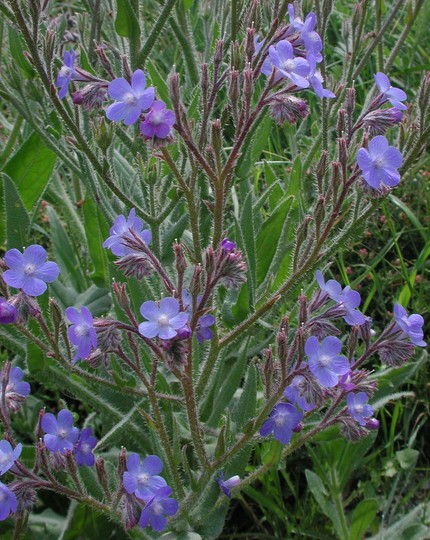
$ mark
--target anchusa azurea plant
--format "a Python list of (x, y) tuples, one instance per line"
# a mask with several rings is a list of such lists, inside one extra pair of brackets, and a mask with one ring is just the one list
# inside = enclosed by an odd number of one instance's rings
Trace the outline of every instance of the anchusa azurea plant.
[[(407, 114), (406, 93), (391, 85), (388, 75), (378, 71), (368, 84), (368, 100), (356, 107), (353, 67), (335, 82), (325, 57), (324, 42), (332, 2), (302, 17), (292, 3), (278, 1), (269, 17), (258, 1), (244, 2), (240, 25), (235, 14), (204, 53), (194, 54), (189, 33), (182, 34), (172, 14), (175, 2), (167, 1), (142, 47), (139, 19), (131, 4), (118, 2), (114, 25), (103, 35), (98, 14), (94, 13), (90, 47), (79, 36), (59, 45), (57, 33), (46, 25), (50, 6), (37, 3), (30, 10), (11, 0), (4, 11), (27, 47), (22, 59), (29, 71), (51, 120), (45, 133), (38, 125), (34, 132), (63, 167), (45, 213), (53, 235), (33, 244), (26, 207), (35, 203), (27, 191), (22, 197), (5, 179), (6, 204), (16, 204), (28, 221), (27, 237), (16, 234), (15, 215), (7, 208), (6, 217), (10, 237), (0, 265), (0, 324), (17, 354), (2, 366), (0, 414), (4, 437), (0, 444), (0, 472), (10, 483), (0, 483), (0, 521), (14, 515), (21, 525), (37, 502), (37, 492), (47, 489), (91, 508), (143, 538), (155, 538), (166, 529), (176, 533), (192, 532), (203, 538), (216, 538), (221, 532), (231, 498), (324, 431), (337, 429), (338, 436), (356, 442), (378, 429), (376, 361), (388, 369), (412, 360), (417, 349), (426, 346), (423, 334), (424, 319), (396, 303), (388, 326), (365, 315), (361, 295), (352, 285), (328, 278), (331, 259), (360, 231), (383, 197), (396, 187), (420, 153), (424, 140)], [(23, 372), (41, 383), (49, 379), (68, 399), (41, 409), (34, 431), (33, 463), (13, 429), (12, 415), (18, 414), (31, 390)], [(310, 151), (304, 163), (287, 149), (291, 166), (288, 172), (263, 158), (266, 140), (278, 127), (283, 143), (305, 139)], [(185, 51), (182, 63), (168, 74), (155, 55), (160, 31), (170, 21)], [(423, 117), (430, 101), (430, 80), (427, 75), (418, 94), (418, 109)], [(258, 447), (277, 447), (277, 459), (249, 464)], [(321, 133), (310, 143), (310, 118), (321, 118)], [(187, 11), (181, 2), (176, 14), (187, 28)], [(364, 13), (357, 9), (353, 16), (364, 24)], [(70, 215), (75, 228), (63, 226)], [(27, 108), (23, 117), (33, 127)], [(24, 350), (17, 336), (25, 338)], [(396, 140), (399, 123), (402, 137)]]

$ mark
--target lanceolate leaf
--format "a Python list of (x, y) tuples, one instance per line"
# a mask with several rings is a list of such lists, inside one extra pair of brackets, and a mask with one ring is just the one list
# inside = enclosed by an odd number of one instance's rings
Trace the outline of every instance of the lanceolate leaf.
[(3, 179), (4, 204), (6, 220), (6, 231), (7, 249), (15, 248), (22, 250), (27, 244), (30, 225), (30, 220), (21, 198), (14, 183), (10, 177), (4, 174)]
[(133, 39), (140, 36), (140, 27), (138, 19), (138, 14), (134, 10), (130, 1), (131, 0), (117, 0), (117, 16), (115, 20), (115, 29), (117, 33), (121, 36), (126, 37)]

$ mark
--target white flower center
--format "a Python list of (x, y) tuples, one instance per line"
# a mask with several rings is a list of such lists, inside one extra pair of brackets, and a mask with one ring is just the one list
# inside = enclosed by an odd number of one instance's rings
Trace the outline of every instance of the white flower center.
[(282, 62), (282, 69), (285, 71), (289, 72), (293, 70), (295, 65), (294, 61), (293, 59), (289, 59), (287, 60)]
[(138, 483), (140, 484), (147, 485), (150, 477), (151, 476), (147, 473), (143, 473), (143, 472), (138, 475)]
[(126, 104), (131, 105), (136, 105), (137, 101), (137, 99), (135, 95), (131, 93), (127, 93), (123, 98), (123, 100)]
[(36, 266), (33, 264), (29, 263), (25, 265), (24, 269), (24, 273), (28, 276), (28, 275), (32, 275), (35, 271), (36, 270)]
[(81, 445), (81, 449), (82, 453), (87, 454), (91, 452), (91, 448), (89, 444), (87, 443), (85, 443)]
[(10, 460), (11, 454), (6, 454), (6, 453), (1, 456), (0, 457), (0, 464), (4, 464), (6, 463)]
[(154, 112), (151, 116), (151, 123), (154, 125), (158, 125), (162, 123), (164, 118), (164, 114), (161, 112)]
[(90, 328), (85, 324), (78, 324), (76, 327), (76, 328), (75, 332), (78, 337), (81, 337), (88, 336)]
[(319, 360), (321, 366), (326, 367), (330, 364), (331, 359), (332, 358), (326, 355), (322, 355)]
[(166, 315), (160, 315), (157, 320), (158, 325), (162, 327), (166, 327), (169, 326), (170, 322), (169, 317)]
[(383, 168), (385, 164), (385, 162), (384, 158), (380, 157), (375, 160), (375, 165), (379, 168)]
[(163, 511), (162, 505), (160, 503), (156, 502), (152, 504), (151, 507), (152, 512), (157, 515), (161, 515)]
[(60, 429), (57, 434), (60, 438), (65, 439), (68, 433), (66, 429), (62, 428), (64, 429)]
[(280, 415), (275, 417), (274, 421), (277, 426), (281, 426), (285, 425), (286, 421), (286, 417), (284, 415)]
[(362, 413), (363, 411), (363, 405), (359, 404), (361, 405), (355, 405), (355, 412), (358, 413)]
[(60, 76), (67, 77), (72, 73), (72, 69), (64, 65), (63, 65), (60, 71)]

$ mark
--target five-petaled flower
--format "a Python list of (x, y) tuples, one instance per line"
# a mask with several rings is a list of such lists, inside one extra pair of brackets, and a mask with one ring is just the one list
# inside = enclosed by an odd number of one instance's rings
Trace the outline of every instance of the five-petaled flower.
[(305, 59), (298, 57), (294, 57), (293, 47), (288, 40), (282, 40), (275, 46), (270, 46), (269, 51), (270, 59), (273, 65), (277, 70), (277, 74), (282, 77), (287, 77), (297, 86), (301, 88), (305, 88), (309, 87), (309, 81), (305, 78), (309, 73), (309, 64)]
[(399, 184), (400, 180), (400, 175), (397, 169), (400, 167), (403, 161), (402, 155), (398, 149), (389, 145), (387, 139), (382, 135), (378, 135), (370, 141), (368, 148), (360, 148), (357, 154), (357, 159), (358, 165), (362, 171), (362, 176), (369, 186), (376, 189), (386, 186), (393, 187)]
[(13, 449), (9, 441), (4, 439), (0, 441), (0, 475), (2, 475), (8, 471), (14, 464), (19, 457), (22, 451), (22, 444), (20, 443)]
[(421, 347), (425, 347), (426, 343), (423, 339), (423, 332), (422, 328), (424, 323), (424, 320), (422, 316), (418, 314), (413, 314), (409, 316), (406, 310), (400, 304), (396, 303), (394, 307), (394, 314), (396, 322), (403, 332), (408, 335), (412, 343), (417, 346)]
[(260, 434), (263, 436), (267, 436), (273, 432), (274, 438), (284, 444), (288, 444), (291, 439), (293, 431), (300, 423), (303, 416), (303, 412), (299, 411), (292, 405), (288, 403), (278, 403), (272, 411), (268, 419), (264, 423), (260, 430)]
[(47, 254), (46, 250), (42, 247), (38, 245), (29, 245), (22, 254), (18, 249), (11, 249), (5, 253), (4, 260), (8, 268), (3, 274), (3, 280), (11, 287), (19, 289), (30, 296), (38, 296), (44, 293), (47, 288), (47, 284), (56, 280), (60, 272), (58, 265), (54, 262), (46, 262)]
[(149, 109), (154, 101), (155, 97), (155, 91), (153, 87), (146, 88), (146, 78), (144, 72), (138, 68), (132, 75), (131, 85), (125, 78), (117, 78), (110, 82), (108, 89), (109, 96), (117, 101), (107, 108), (106, 115), (109, 120), (116, 122), (123, 120), (125, 125), (130, 125), (135, 123), (139, 118), (142, 112)]
[(113, 225), (110, 229), (110, 236), (103, 242), (103, 247), (111, 250), (114, 255), (121, 257), (133, 252), (134, 251), (125, 244), (125, 240), (128, 238), (132, 238), (130, 230), (132, 231), (138, 236), (148, 245), (151, 241), (152, 236), (150, 229), (145, 229), (145, 225), (142, 219), (136, 216), (134, 207), (130, 212), (128, 218), (121, 214), (116, 219)]
[(347, 400), (348, 410), (352, 418), (356, 421), (362, 426), (366, 426), (372, 416), (374, 412), (372, 406), (368, 404), (367, 405), (368, 397), (364, 392), (360, 392), (356, 393), (349, 393), (347, 396)]
[(169, 486), (163, 486), (154, 494), (145, 500), (146, 504), (141, 514), (139, 522), (141, 528), (146, 528), (149, 524), (155, 531), (160, 532), (164, 530), (167, 525), (167, 519), (164, 515), (171, 516), (177, 513), (179, 506), (177, 499), (170, 498), (172, 491)]
[(324, 338), (321, 344), (315, 336), (310, 336), (305, 344), (305, 352), (309, 361), (309, 369), (321, 385), (327, 387), (333, 387), (337, 385), (339, 381), (339, 377), (349, 372), (350, 368), (349, 362), (347, 358), (339, 355), (342, 348), (342, 343), (338, 338), (331, 336)]
[(75, 443), (77, 442), (79, 435), (79, 429), (73, 426), (73, 415), (66, 408), (58, 412), (57, 419), (53, 414), (49, 413), (44, 414), (40, 425), (45, 433), (44, 438), (44, 443), (47, 449), (54, 453), (58, 452), (62, 455), (65, 455), (66, 451), (73, 452)]
[(290, 385), (285, 388), (284, 394), (287, 400), (293, 404), (297, 403), (298, 406), (304, 411), (309, 411), (315, 408), (315, 405), (311, 403), (309, 404), (306, 399), (302, 394), (303, 386), (306, 378), (302, 375), (296, 375), (293, 379)]
[(161, 488), (167, 485), (165, 479), (158, 475), (162, 472), (163, 466), (161, 459), (157, 456), (153, 455), (147, 456), (142, 462), (138, 453), (131, 453), (126, 462), (127, 470), (123, 475), (123, 485), (128, 494), (132, 494), (141, 499), (145, 499), (152, 496)]
[(184, 312), (180, 312), (180, 306), (178, 301), (172, 297), (162, 298), (159, 304), (152, 301), (146, 301), (141, 305), (140, 312), (148, 321), (140, 324), (139, 329), (140, 334), (147, 338), (153, 338), (158, 336), (162, 339), (170, 339), (176, 336), (179, 329), (185, 326), (189, 319), (189, 315)]
[(403, 90), (391, 86), (389, 78), (382, 72), (377, 72), (374, 76), (377, 87), (381, 94), (380, 104), (389, 101), (396, 108), (402, 110), (406, 110), (407, 108), (402, 102), (408, 98), (406, 94)]
[(166, 104), (161, 100), (157, 100), (153, 104), (150, 110), (146, 115), (144, 120), (140, 125), (140, 129), (141, 133), (145, 138), (150, 139), (154, 137), (161, 139), (167, 138), (171, 134), (171, 129), (175, 122), (175, 114), (170, 110), (166, 108)]
[(93, 466), (95, 461), (95, 457), (92, 451), (97, 443), (97, 439), (92, 434), (92, 428), (85, 428), (81, 430), (80, 436), (78, 442), (76, 446), (76, 461), (79, 466)]
[(88, 308), (84, 306), (82, 306), (79, 312), (75, 307), (68, 307), (66, 310), (66, 315), (72, 324), (68, 330), (68, 335), (71, 342), (76, 348), (76, 353), (73, 359), (73, 363), (75, 363), (80, 359), (85, 359), (89, 357), (91, 350), (97, 348), (97, 336), (94, 327), (94, 323), (92, 315)]

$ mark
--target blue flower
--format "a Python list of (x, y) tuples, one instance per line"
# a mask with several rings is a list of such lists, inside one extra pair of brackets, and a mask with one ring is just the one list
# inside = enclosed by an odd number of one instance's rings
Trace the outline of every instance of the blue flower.
[(400, 175), (397, 170), (401, 165), (403, 161), (402, 155), (399, 150), (392, 146), (389, 146), (387, 139), (382, 135), (378, 135), (370, 141), (368, 149), (364, 148), (360, 148), (357, 154), (357, 161), (358, 165), (362, 171), (362, 176), (369, 186), (376, 189), (386, 186), (393, 187), (399, 184), (400, 180)]
[[(13, 412), (17, 412), (20, 408), (24, 400), (30, 394), (30, 386), (28, 382), (22, 381), (24, 374), (22, 370), (18, 367), (12, 367), (9, 374), (9, 379), (6, 387), (5, 394), (6, 404)], [(3, 372), (0, 370), (0, 381)]]
[(171, 498), (169, 498), (172, 492), (171, 488), (168, 485), (161, 488), (153, 495), (145, 501), (146, 505), (141, 514), (139, 522), (141, 528), (146, 528), (149, 524), (155, 531), (160, 532), (164, 530), (167, 525), (167, 519), (163, 515), (171, 516), (177, 513), (179, 507), (178, 500)]
[(140, 456), (136, 453), (131, 453), (127, 460), (127, 470), (123, 475), (123, 485), (128, 494), (132, 494), (141, 499), (145, 499), (152, 496), (161, 488), (167, 486), (166, 481), (159, 475), (164, 467), (161, 460), (158, 456), (152, 455), (148, 456), (141, 462)]
[(57, 88), (59, 88), (59, 98), (63, 99), (67, 93), (69, 85), (72, 80), (79, 80), (80, 78), (79, 74), (75, 70), (74, 63), (76, 58), (76, 54), (74, 50), (65, 51), (64, 56), (64, 64), (61, 69), (57, 77), (56, 84)]
[(299, 45), (303, 44), (305, 47), (307, 52), (315, 56), (317, 62), (321, 62), (322, 58), (321, 52), (322, 48), (322, 40), (318, 33), (314, 30), (316, 23), (316, 17), (315, 13), (311, 12), (307, 15), (304, 22), (298, 17), (295, 17), (295, 12), (293, 4), (289, 4), (288, 7), (290, 25), (286, 35), (299, 34), (298, 38), (295, 39), (294, 44)]
[(315, 408), (315, 404), (309, 404), (306, 399), (306, 398), (302, 396), (303, 384), (305, 380), (305, 377), (301, 375), (296, 375), (293, 379), (290, 385), (285, 389), (284, 394), (288, 401), (294, 404), (296, 403), (303, 411), (309, 411)]
[(18, 317), (18, 312), (15, 306), (10, 304), (2, 297), (0, 297), (0, 324), (8, 324), (15, 323)]
[(312, 55), (308, 55), (307, 58), (309, 65), (310, 69), (308, 79), (316, 94), (321, 98), (336, 98), (335, 94), (329, 90), (323, 88), (323, 84), (324, 80), (320, 71), (316, 69), (316, 58)]
[(54, 453), (58, 452), (62, 455), (65, 455), (66, 451), (73, 452), (75, 443), (77, 442), (79, 435), (79, 429), (73, 426), (73, 416), (68, 410), (64, 409), (58, 412), (57, 418), (51, 413), (44, 414), (41, 423), (41, 427), (45, 433), (44, 438), (44, 443), (47, 449)]
[[(199, 343), (203, 343), (203, 341), (212, 339), (213, 333), (210, 328), (215, 322), (215, 317), (209, 314), (201, 316), (199, 319), (196, 326), (196, 336)], [(183, 306), (185, 311), (191, 319), (192, 313), (192, 296), (188, 290), (183, 289), (182, 294), (182, 298)], [(197, 295), (197, 305), (201, 302), (202, 295)], [(237, 244), (227, 241), (231, 244), (234, 244), (233, 250)], [(190, 337), (187, 334), (186, 338)]]
[(0, 481), (0, 521), (2, 521), (9, 517), (10, 513), (15, 513), (17, 509), (17, 500), (15, 494), (4, 484)]
[(275, 46), (270, 46), (269, 51), (270, 59), (274, 67), (277, 68), (277, 74), (283, 77), (289, 78), (295, 85), (301, 88), (305, 88), (309, 87), (309, 81), (305, 78), (309, 73), (309, 64), (305, 59), (298, 57), (294, 57), (293, 46), (286, 40), (282, 40)]
[(339, 381), (339, 377), (349, 372), (350, 368), (349, 362), (347, 358), (339, 355), (342, 348), (342, 343), (338, 338), (331, 336), (324, 338), (321, 344), (315, 336), (310, 336), (305, 344), (305, 352), (308, 357), (309, 363), (309, 369), (321, 385), (327, 387), (333, 387), (337, 385)]
[(348, 410), (352, 418), (356, 421), (362, 426), (366, 426), (369, 420), (372, 416), (374, 412), (372, 406), (366, 403), (368, 400), (368, 396), (363, 392), (359, 392), (357, 393), (349, 393), (347, 396), (347, 400)]
[(220, 470), (220, 476), (216, 480), (220, 488), (224, 493), (227, 497), (231, 498), (231, 489), (235, 488), (236, 487), (240, 484), (240, 476), (236, 475), (226, 480), (224, 480), (224, 472)]
[(178, 330), (185, 326), (189, 319), (189, 315), (184, 312), (180, 312), (179, 302), (175, 298), (168, 297), (161, 300), (159, 306), (154, 301), (146, 301), (141, 305), (140, 312), (149, 322), (144, 322), (139, 325), (139, 330), (140, 334), (147, 338), (153, 338), (158, 335), (161, 339), (170, 339), (176, 336)]
[(42, 247), (38, 245), (32, 245), (25, 249), (23, 253), (16, 249), (11, 249), (5, 253), (4, 260), (9, 269), (4, 272), (2, 276), (7, 285), (19, 289), (30, 296), (38, 296), (42, 294), (46, 291), (47, 287), (46, 283), (50, 283), (56, 280), (60, 272), (58, 265), (53, 262), (46, 262), (47, 254), (46, 250)]
[(396, 108), (402, 110), (406, 110), (407, 108), (402, 102), (408, 98), (406, 94), (403, 90), (391, 86), (389, 78), (382, 72), (377, 72), (374, 76), (376, 84), (381, 94), (380, 104), (389, 101)]
[(140, 218), (135, 216), (135, 209), (133, 208), (130, 212), (127, 220), (124, 215), (119, 215), (116, 219), (110, 230), (110, 237), (103, 243), (103, 247), (110, 249), (114, 255), (121, 257), (133, 252), (133, 250), (125, 245), (124, 239), (132, 238), (130, 231), (132, 231), (140, 237), (145, 244), (149, 245), (152, 237), (150, 229), (145, 229), (144, 223)]
[(149, 112), (145, 116), (145, 120), (140, 125), (140, 131), (143, 136), (148, 139), (156, 138), (161, 139), (167, 138), (171, 133), (171, 129), (175, 122), (175, 114), (170, 110), (166, 108), (166, 104), (162, 100), (158, 100), (153, 103)]
[(422, 328), (424, 323), (424, 320), (422, 316), (418, 314), (413, 314), (408, 317), (407, 311), (400, 304), (396, 303), (394, 307), (394, 314), (396, 322), (403, 332), (408, 335), (412, 343), (417, 346), (421, 347), (425, 347), (426, 343), (423, 339), (423, 332)]
[(345, 321), (348, 324), (352, 326), (365, 324), (366, 320), (365, 316), (357, 309), (361, 302), (361, 296), (357, 291), (351, 290), (349, 286), (346, 286), (343, 290), (340, 284), (336, 280), (330, 279), (325, 283), (322, 273), (318, 270), (316, 273), (316, 278), (321, 290), (327, 294), (329, 298), (335, 301), (338, 305), (346, 310), (346, 314), (342, 315)]
[(14, 464), (14, 463), (19, 457), (22, 451), (22, 444), (20, 443), (13, 449), (9, 441), (3, 439), (0, 442), (0, 475), (2, 475), (8, 471)]
[(82, 306), (80, 311), (73, 307), (68, 307), (66, 310), (66, 315), (72, 324), (68, 329), (68, 335), (71, 342), (76, 348), (76, 353), (73, 359), (73, 363), (75, 363), (80, 359), (85, 359), (89, 357), (92, 348), (97, 348), (97, 336), (93, 324), (93, 318), (91, 312), (84, 306)]
[(109, 120), (116, 122), (123, 120), (125, 125), (130, 125), (135, 123), (139, 118), (142, 112), (150, 108), (154, 101), (155, 97), (155, 91), (153, 87), (146, 88), (146, 78), (144, 72), (138, 68), (132, 75), (131, 85), (125, 78), (116, 78), (109, 84), (108, 91), (111, 98), (117, 101), (110, 105), (106, 111), (106, 115)]
[(95, 462), (95, 457), (92, 451), (97, 443), (97, 439), (92, 434), (92, 428), (84, 428), (81, 432), (78, 442), (76, 446), (76, 461), (79, 466), (93, 466)]
[(260, 434), (263, 436), (267, 436), (273, 432), (274, 438), (284, 444), (288, 444), (291, 439), (293, 431), (298, 426), (301, 421), (303, 416), (303, 412), (297, 410), (293, 405), (285, 403), (279, 403), (273, 409), (268, 419), (264, 423), (260, 430)]

